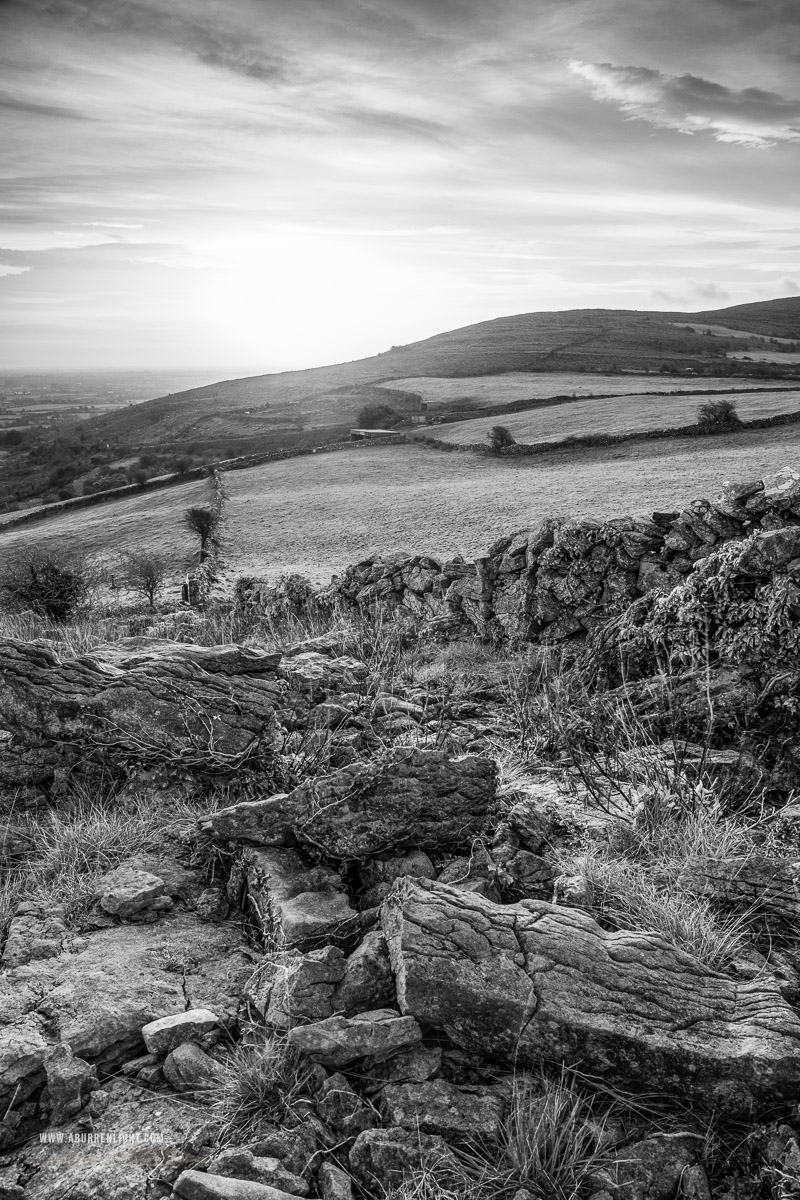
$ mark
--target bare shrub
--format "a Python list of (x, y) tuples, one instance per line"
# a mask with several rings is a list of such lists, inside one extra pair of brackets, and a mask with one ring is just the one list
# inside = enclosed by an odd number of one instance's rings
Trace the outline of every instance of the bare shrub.
[(127, 553), (123, 558), (122, 577), (128, 588), (144, 598), (152, 609), (155, 609), (156, 600), (164, 588), (171, 563), (170, 557), (154, 551), (144, 551)]
[(29, 611), (59, 624), (66, 622), (81, 609), (87, 607), (101, 579), (101, 573), (84, 557), (72, 552), (33, 548), (17, 554), (6, 564), (0, 579), (0, 589), (4, 594), (7, 606), (17, 612)]

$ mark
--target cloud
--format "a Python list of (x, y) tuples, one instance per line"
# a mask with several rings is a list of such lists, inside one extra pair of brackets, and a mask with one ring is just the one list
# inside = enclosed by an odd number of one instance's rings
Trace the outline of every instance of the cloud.
[(693, 281), (691, 286), (694, 293), (705, 300), (722, 302), (730, 299), (730, 293), (712, 281), (704, 282), (699, 282)]
[(16, 113), (48, 118), (90, 121), (94, 118), (72, 107), (36, 102), (13, 96), (6, 92), (0, 92), (0, 111), (4, 110)]
[(0, 263), (0, 277), (5, 276), (10, 276), (23, 274), (32, 269), (27, 266), (16, 266)]
[(243, 23), (224, 26), (224, 10), (206, 12), (206, 22), (197, 19), (191, 6), (186, 6), (188, 13), (180, 11), (180, 4), (163, 5), (146, 0), (10, 0), (9, 7), (29, 16), (33, 13), (57, 23), (65, 23), (90, 35), (115, 35), (127, 40), (135, 38), (141, 43), (169, 45), (191, 55), (208, 66), (256, 80), (272, 80), (285, 75), (285, 60), (264, 45), (259, 45), (253, 29)]
[(647, 67), (617, 66), (607, 63), (590, 63), (574, 60), (569, 64), (572, 72), (589, 84), (596, 99), (616, 104), (627, 116), (644, 120), (659, 127), (672, 129), (685, 134), (710, 133), (719, 141), (764, 148), (779, 142), (800, 142), (800, 100), (788, 99), (777, 93), (755, 88), (736, 90), (691, 74), (671, 75)]
[(334, 114), (355, 127), (378, 136), (395, 136), (428, 139), (438, 141), (447, 136), (450, 132), (447, 126), (442, 123), (399, 112), (384, 110), (361, 108), (343, 108)]

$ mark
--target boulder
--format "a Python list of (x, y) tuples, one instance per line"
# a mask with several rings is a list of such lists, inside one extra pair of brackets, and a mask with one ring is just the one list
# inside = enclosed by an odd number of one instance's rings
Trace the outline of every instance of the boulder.
[(141, 1032), (148, 1053), (165, 1056), (185, 1042), (195, 1041), (220, 1028), (219, 1018), (208, 1009), (193, 1009), (187, 1011), (160, 1018), (145, 1025)]
[(385, 938), (381, 930), (372, 930), (365, 935), (361, 942), (345, 962), (343, 976), (332, 991), (332, 1012), (340, 1012), (349, 1017), (359, 1013), (393, 1005), (396, 1001), (394, 979)]
[(368, 1191), (382, 1189), (388, 1193), (401, 1186), (407, 1177), (425, 1171), (430, 1175), (446, 1178), (448, 1173), (458, 1171), (458, 1162), (442, 1137), (399, 1128), (366, 1130), (359, 1135), (350, 1151), (349, 1162), (352, 1173), (360, 1185)]
[(757, 914), (773, 933), (796, 929), (800, 918), (800, 861), (774, 858), (761, 854), (748, 854), (724, 859), (704, 859), (694, 864), (682, 875), (682, 885), (695, 894), (708, 896), (726, 907)]
[[(190, 646), (157, 641), (126, 655), (126, 646), (64, 661), (43, 642), (26, 642), (0, 638), (0, 726), (14, 735), (0, 753), (0, 782), (6, 786), (49, 787), (63, 772), (86, 770), (90, 763), (100, 763), (130, 774), (133, 763), (145, 768), (169, 764), (191, 774), (234, 770), (242, 765), (272, 772), (280, 744), (275, 708), (283, 702), (286, 685), (275, 677), (274, 655), (237, 648)], [(247, 674), (240, 673), (245, 660), (249, 665)]]
[(443, 1055), (440, 1046), (424, 1046), (420, 1044), (401, 1051), (390, 1058), (372, 1063), (367, 1060), (361, 1069), (362, 1074), (369, 1080), (368, 1091), (381, 1088), (388, 1083), (419, 1083), (427, 1080), (438, 1073), (441, 1067)]
[(99, 900), (100, 905), (107, 913), (124, 918), (152, 905), (154, 901), (164, 896), (166, 889), (164, 881), (160, 878), (147, 872), (135, 869), (128, 865), (122, 865), (101, 878), (98, 884)]
[(359, 918), (345, 894), (341, 877), (338, 873), (322, 865), (310, 866), (295, 850), (282, 848), (257, 849), (250, 847), (243, 854), (242, 865), (246, 881), (247, 899), (250, 910), (260, 926), (266, 944), (278, 948), (285, 947), (312, 948), (329, 943), (349, 941), (360, 926)]
[(756, 534), (746, 543), (738, 562), (738, 570), (744, 574), (758, 577), (767, 576), (786, 567), (791, 562), (800, 556), (800, 525)]
[(169, 1084), (178, 1092), (197, 1095), (201, 1098), (202, 1093), (220, 1085), (224, 1078), (224, 1071), (220, 1064), (213, 1059), (195, 1042), (182, 1042), (166, 1056), (163, 1066), (163, 1074)]
[(345, 973), (345, 961), (341, 950), (331, 945), (321, 950), (312, 951), (305, 955), (296, 950), (274, 952), (261, 962), (247, 988), (246, 996), (269, 1027), (286, 1030), (296, 1024), (319, 1021), (331, 1016), (334, 1012), (333, 999), (334, 989)]
[(82, 1059), (75, 1057), (67, 1043), (60, 1043), (49, 1051), (44, 1062), (47, 1084), (40, 1102), (42, 1108), (48, 1111), (51, 1125), (61, 1125), (80, 1112), (92, 1093), (99, 1088), (96, 1070)]
[(361, 871), (361, 879), (365, 889), (361, 902), (364, 907), (375, 907), (383, 901), (395, 880), (405, 875), (420, 878), (436, 878), (436, 871), (428, 855), (417, 849), (404, 855), (374, 859), (364, 865)]
[(181, 1200), (292, 1200), (291, 1194), (266, 1184), (254, 1181), (242, 1180), (189, 1169), (181, 1173), (174, 1185), (173, 1195)]
[(486, 1088), (459, 1087), (442, 1079), (426, 1082), (390, 1084), (383, 1089), (380, 1099), (380, 1108), (387, 1124), (424, 1132), (438, 1134), (449, 1140), (485, 1139), (490, 1142), (496, 1141), (500, 1134), (504, 1106), (501, 1098)]
[(351, 1178), (345, 1171), (331, 1162), (324, 1162), (320, 1168), (318, 1179), (318, 1183), (322, 1200), (354, 1200), (354, 1195)]
[(655, 933), (605, 932), (587, 913), (530, 899), (505, 907), (436, 882), (400, 880), (383, 907), (382, 919), (396, 980), (401, 1011), (444, 1033), (462, 1048), (519, 1065), (581, 1061), (583, 1069), (627, 1087), (649, 1087), (656, 1078), (660, 1088), (735, 1114), (790, 1099), (800, 1087), (800, 1020), (782, 998), (776, 984), (767, 978), (738, 982), (714, 973)]
[(311, 780), (291, 792), (221, 810), (202, 819), (201, 828), (216, 837), (231, 841), (241, 838), (266, 846), (284, 846), (295, 840), (338, 860), (363, 860), (409, 844), (424, 850), (465, 843), (483, 827), (495, 797), (496, 767), (492, 759), (469, 756), (452, 759), (442, 751), (403, 747), (388, 749), (373, 761), (354, 763), (320, 779)]
[(342, 1074), (335, 1073), (325, 1080), (317, 1101), (317, 1110), (322, 1121), (341, 1138), (354, 1138), (364, 1130), (380, 1124), (380, 1119), (375, 1109), (369, 1105), (356, 1093)]
[(299, 1050), (324, 1066), (339, 1068), (366, 1057), (381, 1058), (390, 1056), (397, 1051), (420, 1042), (422, 1035), (417, 1021), (412, 1016), (402, 1016), (392, 1009), (382, 1009), (371, 1012), (362, 1013), (351, 1019), (335, 1016), (313, 1024), (295, 1027), (289, 1032), (288, 1041)]
[(593, 1187), (607, 1189), (619, 1200), (672, 1200), (687, 1171), (695, 1165), (703, 1149), (702, 1139), (695, 1135), (677, 1132), (657, 1135), (624, 1146), (613, 1166), (599, 1170), (593, 1175)]
[(248, 1180), (271, 1186), (295, 1196), (307, 1196), (309, 1189), (308, 1183), (300, 1176), (286, 1170), (277, 1158), (253, 1155), (252, 1151), (238, 1148), (225, 1150), (215, 1156), (209, 1164), (209, 1173), (244, 1180)]

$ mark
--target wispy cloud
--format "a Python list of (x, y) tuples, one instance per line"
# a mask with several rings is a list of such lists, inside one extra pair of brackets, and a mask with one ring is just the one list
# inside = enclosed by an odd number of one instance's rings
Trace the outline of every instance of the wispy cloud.
[(570, 64), (571, 71), (589, 84), (596, 99), (614, 103), (629, 117), (645, 120), (656, 126), (675, 130), (685, 134), (710, 133), (719, 141), (764, 148), (780, 141), (800, 142), (800, 101), (754, 87), (736, 90), (691, 74), (670, 75), (651, 68), (636, 66), (616, 66), (609, 63), (587, 63), (574, 59)]
[(0, 92), (0, 112), (4, 111), (16, 114), (25, 114), (35, 117), (42, 117), (59, 120), (63, 119), (92, 121), (94, 117), (73, 107), (32, 101), (18, 96), (14, 96), (6, 92)]

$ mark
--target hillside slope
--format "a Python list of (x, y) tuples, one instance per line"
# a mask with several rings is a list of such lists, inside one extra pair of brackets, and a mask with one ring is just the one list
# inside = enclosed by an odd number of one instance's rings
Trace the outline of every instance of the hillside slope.
[[(245, 574), (273, 578), (295, 570), (326, 584), (332, 574), (376, 551), (405, 550), (472, 557), (485, 553), (499, 531), (531, 526), (550, 516), (608, 518), (681, 505), (686, 495), (709, 496), (719, 491), (725, 480), (763, 477), (787, 463), (800, 463), (800, 425), (718, 436), (710, 441), (680, 438), (587, 449), (558, 450), (537, 458), (503, 458), (444, 453), (418, 445), (358, 446), (338, 452), (268, 463), (231, 474), (225, 536), (225, 564), (230, 578)], [(96, 554), (112, 561), (118, 552), (157, 550), (170, 556), (175, 597), (195, 547), (181, 520), (185, 507), (207, 501), (206, 484), (193, 482), (59, 515), (40, 522), (0, 531), (0, 556), (33, 546)]]
[[(658, 370), (663, 365), (680, 369), (687, 366), (729, 368), (728, 350), (742, 351), (747, 341), (700, 334), (674, 323), (680, 321), (752, 329), (755, 343), (765, 336), (800, 337), (800, 297), (701, 313), (664, 313), (598, 309), (532, 313), (494, 319), (444, 333), (366, 359), (312, 369), (231, 380), (146, 402), (90, 423), (97, 433), (142, 445), (184, 440), (276, 433), (295, 424), (308, 428), (352, 425), (361, 406), (380, 399), (376, 385), (388, 380), (418, 376), (456, 377), (522, 371), (553, 372), (572, 370)], [(413, 410), (413, 397), (406, 404)]]

